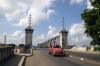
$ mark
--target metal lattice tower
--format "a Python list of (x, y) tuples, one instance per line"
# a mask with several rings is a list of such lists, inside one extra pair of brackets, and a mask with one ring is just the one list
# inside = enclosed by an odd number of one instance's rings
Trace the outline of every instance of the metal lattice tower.
[(64, 30), (65, 25), (65, 21), (63, 16), (62, 21), (62, 27)]
[(31, 12), (30, 14), (29, 23), (29, 27), (32, 27), (30, 26), (31, 22)]

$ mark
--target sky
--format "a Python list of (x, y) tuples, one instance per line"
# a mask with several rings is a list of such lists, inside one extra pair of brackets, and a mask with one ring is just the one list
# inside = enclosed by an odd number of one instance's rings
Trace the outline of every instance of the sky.
[(89, 8), (87, 9), (91, 9), (93, 8), (89, 0), (0, 0), (0, 43), (4, 43), (4, 35), (6, 35), (6, 42), (7, 44), (12, 43), (18, 45), (22, 43), (22, 39), (24, 40), (23, 43), (25, 43), (25, 28), (27, 28), (29, 26), (28, 21), (29, 23), (29, 18), (30, 12), (32, 17), (31, 26), (34, 30), (33, 35), (33, 39), (32, 44), (35, 45), (36, 45), (56, 36), (60, 34), (59, 33), (62, 29), (62, 19), (64, 16), (65, 23), (65, 27), (64, 27), (68, 32), (68, 45), (77, 45), (81, 46), (85, 45), (89, 45), (90, 41), (92, 40), (91, 38), (86, 36), (86, 34), (84, 34), (85, 29), (84, 26), (84, 20), (81, 19), (81, 13), (82, 13), (84, 9)]

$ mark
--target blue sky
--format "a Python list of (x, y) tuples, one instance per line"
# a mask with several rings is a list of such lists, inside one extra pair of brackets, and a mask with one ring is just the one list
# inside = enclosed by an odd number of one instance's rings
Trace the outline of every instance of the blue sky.
[(89, 45), (89, 43), (92, 39), (88, 37), (84, 34), (84, 30), (86, 30), (82, 27), (84, 27), (84, 22), (81, 18), (81, 16), (80, 16), (84, 9), (86, 8), (90, 9), (93, 8), (90, 3), (89, 0), (12, 0), (0, 0), (0, 32), (0, 43), (4, 43), (4, 35), (8, 36), (7, 37), (7, 42), (5, 43), (13, 43), (17, 45), (21, 43), (22, 43), (22, 39), (26, 40), (25, 39), (25, 28), (29, 27), (28, 26), (28, 21), (29, 15), (31, 12), (32, 18), (31, 26), (34, 30), (33, 35), (33, 45), (37, 45), (38, 41), (40, 43), (46, 41), (46, 40), (56, 36), (58, 35), (62, 28), (61, 24), (62, 18), (63, 16), (65, 20), (65, 28), (68, 32), (69, 30), (68, 37), (68, 44), (71, 45)]

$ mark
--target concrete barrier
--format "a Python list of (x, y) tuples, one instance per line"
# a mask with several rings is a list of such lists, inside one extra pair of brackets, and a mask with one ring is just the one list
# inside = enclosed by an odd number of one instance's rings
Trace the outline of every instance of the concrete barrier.
[(77, 46), (75, 46), (70, 49), (73, 51), (87, 51), (87, 47)]
[(7, 59), (9, 57), (13, 55), (14, 55), (14, 47), (8, 46), (0, 46), (0, 63)]
[(15, 46), (14, 51), (14, 53), (19, 54), (20, 53), (24, 53), (25, 49), (25, 47)]

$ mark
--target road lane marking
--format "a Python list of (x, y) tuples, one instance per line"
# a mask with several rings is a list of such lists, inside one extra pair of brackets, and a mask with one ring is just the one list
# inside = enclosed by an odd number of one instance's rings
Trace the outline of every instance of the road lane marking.
[(83, 58), (80, 59), (83, 60)]
[(91, 60), (84, 58), (84, 59), (80, 57), (72, 55), (69, 56), (76, 59), (79, 59), (80, 61), (80, 59), (86, 62), (96, 64), (98, 66), (100, 66), (100, 62), (98, 62)]

